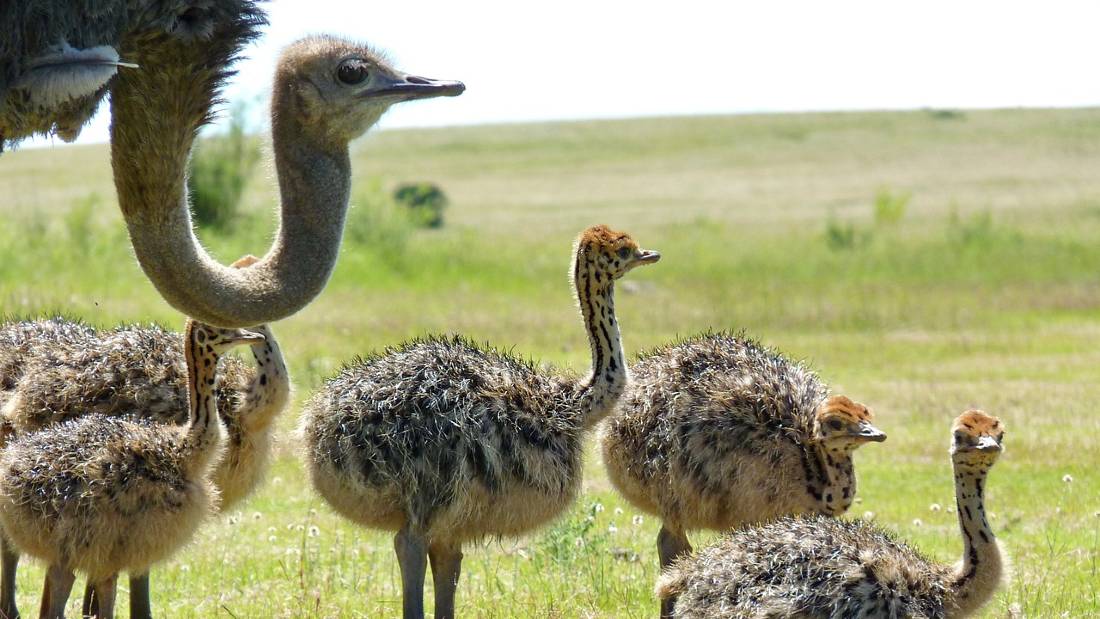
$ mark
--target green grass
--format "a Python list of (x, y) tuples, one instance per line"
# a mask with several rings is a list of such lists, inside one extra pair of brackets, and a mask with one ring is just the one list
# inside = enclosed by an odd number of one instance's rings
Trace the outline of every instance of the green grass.
[[(859, 497), (851, 516), (867, 513), (939, 560), (954, 561), (960, 551), (947, 453), (949, 420), (968, 406), (980, 406), (1006, 420), (1008, 449), (991, 476), (988, 499), (994, 525), (1014, 565), (1013, 579), (983, 616), (1088, 616), (1100, 613), (1100, 414), (1100, 284), (1100, 110), (966, 112), (958, 116), (924, 112), (679, 118), (381, 132), (353, 147), (357, 186), (366, 204), (403, 182), (436, 182), (452, 200), (444, 229), (371, 233), (395, 224), (361, 208), (330, 286), (312, 306), (275, 327), (290, 360), (299, 401), (347, 358), (429, 331), (459, 331), (549, 363), (584, 371), (587, 349), (566, 278), (571, 238), (587, 224), (609, 223), (665, 255), (660, 264), (630, 274), (618, 291), (624, 341), (631, 352), (710, 328), (743, 329), (799, 358), (806, 358), (838, 389), (872, 405), (889, 440), (858, 453)], [(210, 524), (193, 546), (153, 573), (155, 606), (171, 617), (399, 617), (399, 583), (390, 537), (348, 525), (311, 493), (295, 454), (293, 410), (281, 422), (277, 456), (267, 484), (234, 516)], [(7, 153), (0, 160), (0, 310), (26, 314), (61, 309), (102, 325), (138, 319), (183, 324), (139, 273), (119, 219), (104, 146)], [(569, 517), (523, 539), (496, 541), (467, 550), (457, 608), (466, 617), (653, 617), (656, 521), (642, 517), (611, 490), (594, 450), (588, 460), (584, 494)], [(211, 250), (227, 262), (246, 252), (263, 253), (276, 194), (267, 169), (259, 170), (245, 192), (244, 220), (228, 233), (201, 233)], [(34, 609), (42, 570), (20, 572), (23, 612)], [(853, 243), (829, 243), (829, 223), (852, 231)]]

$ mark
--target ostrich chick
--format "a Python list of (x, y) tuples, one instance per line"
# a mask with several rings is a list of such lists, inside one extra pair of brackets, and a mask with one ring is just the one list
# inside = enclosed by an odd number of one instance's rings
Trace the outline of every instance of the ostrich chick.
[(113, 416), (91, 413), (14, 439), (0, 456), (0, 523), (15, 546), (49, 564), (42, 601), (42, 617), (61, 618), (77, 571), (85, 572), (96, 591), (100, 618), (112, 618), (117, 574), (121, 571), (141, 573), (185, 544), (217, 503), (217, 492), (210, 482), (211, 469), (222, 449), (223, 431), (218, 418), (215, 389), (218, 357), (234, 346), (261, 341), (263, 336), (249, 331), (220, 329), (188, 321), (184, 337), (184, 355), (188, 372), (189, 423), (183, 427), (152, 423), (129, 416)]
[(81, 342), (95, 335), (94, 329), (78, 321), (71, 320), (58, 316), (49, 319), (37, 320), (14, 320), (6, 322), (0, 328), (0, 407), (6, 401), (22, 376), (27, 359), (33, 357), (40, 351), (60, 346), (65, 347), (76, 346)]
[[(21, 435), (86, 414), (135, 415), (160, 423), (183, 424), (188, 422), (187, 373), (179, 334), (152, 327), (123, 326), (103, 333), (64, 318), (18, 322), (0, 328), (0, 386), (6, 376), (19, 376), (19, 380), (0, 394), (10, 394), (6, 405), (0, 398), (0, 416), (9, 434)], [(227, 434), (226, 449), (212, 475), (220, 496), (219, 509), (224, 512), (236, 505), (256, 488), (268, 468), (274, 419), (289, 403), (291, 387), (286, 365), (276, 338), (267, 324), (249, 328), (265, 338), (250, 345), (256, 368), (248, 368), (237, 357), (227, 356), (220, 361), (217, 407)], [(10, 543), (0, 539), (2, 587), (0, 591), (0, 616), (13, 618), (19, 615), (15, 600), (16, 573), (19, 556)], [(148, 574), (130, 574), (131, 618), (148, 619), (152, 616)], [(246, 255), (232, 266), (247, 267), (258, 259)], [(91, 614), (93, 600), (86, 594), (86, 614)]]
[[(603, 458), (613, 484), (635, 507), (663, 519), (656, 544), (662, 569), (691, 550), (686, 531), (698, 529), (724, 530), (785, 515), (802, 513), (843, 514), (855, 496), (856, 482), (851, 454), (868, 441), (883, 441), (887, 436), (872, 425), (872, 414), (866, 407), (843, 396), (828, 396), (827, 387), (808, 369), (746, 338), (722, 333), (695, 337), (646, 354), (632, 367), (632, 380), (615, 414), (610, 417), (601, 436)], [(674, 599), (662, 603), (662, 616), (669, 616)]]
[(610, 411), (625, 387), (627, 376), (613, 300), (614, 282), (636, 266), (657, 262), (659, 253), (640, 249), (631, 237), (599, 225), (582, 232), (574, 249), (572, 277), (592, 355), (592, 372), (581, 381), (543, 373), (530, 364), (499, 351), (480, 347), (460, 337), (433, 337), (408, 343), (348, 366), (320, 390), (306, 406), (301, 427), (313, 486), (340, 514), (365, 526), (396, 532), (395, 545), (403, 582), (403, 610), (405, 619), (422, 618), (425, 559), (430, 559), (435, 587), (435, 618), (452, 618), (463, 543), (485, 537), (520, 535), (556, 517), (572, 502), (579, 488), (584, 434)]
[(663, 598), (678, 596), (674, 617), (688, 619), (788, 617), (835, 619), (848, 617), (950, 619), (972, 615), (988, 602), (1002, 579), (1003, 560), (983, 508), (986, 475), (1002, 451), (1003, 427), (997, 418), (972, 409), (954, 420), (951, 453), (955, 482), (958, 518), (964, 545), (963, 560), (953, 567), (932, 561), (886, 532), (866, 522), (820, 517), (786, 517), (764, 525), (739, 529), (691, 557), (679, 561), (660, 578), (656, 592)]

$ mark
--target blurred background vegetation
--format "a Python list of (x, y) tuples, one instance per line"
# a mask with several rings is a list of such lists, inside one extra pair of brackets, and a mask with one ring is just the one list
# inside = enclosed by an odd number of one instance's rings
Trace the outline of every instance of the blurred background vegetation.
[[(617, 290), (624, 340), (630, 353), (709, 328), (742, 329), (815, 366), (835, 388), (870, 404), (890, 439), (857, 455), (861, 496), (851, 515), (873, 518), (942, 560), (954, 560), (960, 550), (946, 450), (950, 418), (974, 405), (1005, 418), (1008, 450), (988, 484), (994, 526), (1015, 563), (1015, 577), (985, 616), (1089, 616), (1100, 612), (1100, 452), (1093, 443), (1100, 429), (1100, 346), (1100, 109), (807, 114), (643, 119), (379, 132), (352, 146), (355, 180), (341, 257), (331, 283), (314, 304), (274, 327), (287, 353), (300, 400), (348, 358), (430, 331), (458, 331), (582, 373), (589, 353), (566, 276), (572, 239), (585, 226), (605, 222), (664, 254), (660, 265), (629, 274)], [(294, 409), (283, 420), (273, 479), (236, 522), (210, 527), (197, 545), (154, 576), (159, 603), (178, 602), (200, 617), (227, 609), (236, 616), (397, 616), (399, 596), (390, 540), (343, 523), (310, 494), (294, 453)], [(10, 152), (0, 159), (0, 305), (10, 315), (63, 311), (100, 325), (151, 320), (178, 328), (184, 319), (162, 302), (135, 264), (115, 202), (105, 146)], [(614, 495), (592, 453), (585, 494), (571, 516), (533, 537), (470, 549), (459, 592), (459, 612), (480, 617), (652, 616), (656, 526)], [(265, 142), (242, 131), (202, 142), (195, 155), (193, 199), (203, 241), (223, 262), (265, 250), (275, 227), (276, 187)], [(25, 569), (20, 580), (25, 597), (37, 591), (39, 573)]]

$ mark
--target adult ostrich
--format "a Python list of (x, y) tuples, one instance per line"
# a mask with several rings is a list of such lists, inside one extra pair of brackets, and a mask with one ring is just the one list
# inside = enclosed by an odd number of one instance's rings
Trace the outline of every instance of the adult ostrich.
[[(111, 153), (118, 199), (138, 261), (161, 295), (178, 310), (205, 323), (230, 328), (277, 321), (300, 310), (320, 292), (334, 269), (348, 203), (350, 160), (341, 136), (331, 136), (331, 143), (310, 143), (302, 147), (315, 154), (305, 167), (285, 166), (278, 171), (282, 200), (281, 223), (274, 243), (263, 258), (249, 268), (235, 269), (219, 264), (204, 251), (193, 233), (187, 201), (186, 165), (198, 127), (207, 122), (218, 91), (243, 46), (256, 37), (265, 20), (259, 0), (9, 0), (0, 3), (0, 143), (12, 143), (39, 132), (73, 140), (109, 88), (112, 97)], [(437, 88), (432, 80), (390, 71), (381, 76), (394, 88), (385, 103), (461, 92), (461, 87)], [(140, 67), (118, 69), (122, 61)]]

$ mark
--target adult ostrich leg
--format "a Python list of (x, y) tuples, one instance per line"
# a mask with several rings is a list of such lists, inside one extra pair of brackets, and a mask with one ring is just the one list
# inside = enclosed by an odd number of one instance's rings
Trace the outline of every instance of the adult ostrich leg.
[[(174, 43), (157, 34), (161, 41), (152, 46), (139, 39), (128, 41), (121, 54), (141, 65), (166, 66), (164, 71), (129, 71), (118, 75), (112, 90), (112, 157), (116, 189), (137, 258), (147, 275), (168, 302), (191, 317), (221, 327), (242, 327), (282, 319), (301, 309), (321, 291), (330, 276), (337, 257), (349, 197), (351, 168), (347, 142), (368, 130), (392, 104), (408, 100), (461, 94), (462, 83), (431, 80), (399, 72), (365, 49), (330, 39), (313, 39), (304, 46), (330, 47), (332, 66), (304, 81), (298, 78), (306, 67), (288, 61), (279, 65), (273, 89), (272, 135), (281, 196), (281, 222), (273, 247), (254, 265), (240, 269), (220, 265), (205, 252), (193, 233), (187, 201), (185, 166), (197, 128), (205, 120), (224, 62), (205, 67), (198, 49)], [(186, 61), (170, 65), (161, 54)]]

